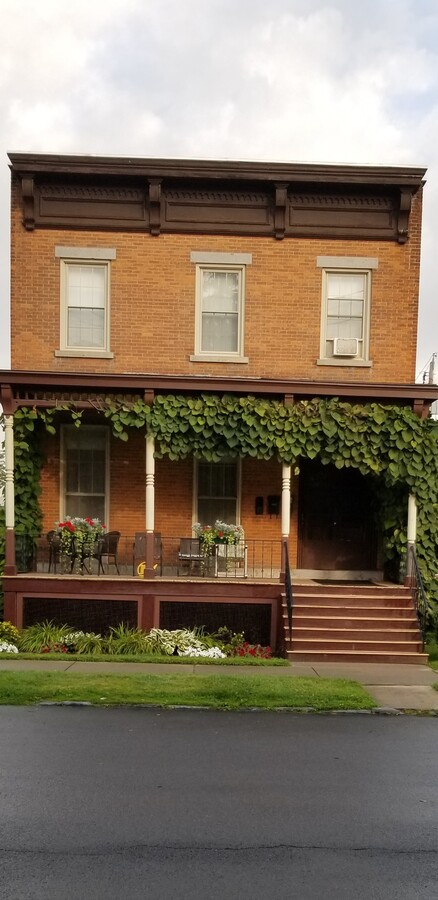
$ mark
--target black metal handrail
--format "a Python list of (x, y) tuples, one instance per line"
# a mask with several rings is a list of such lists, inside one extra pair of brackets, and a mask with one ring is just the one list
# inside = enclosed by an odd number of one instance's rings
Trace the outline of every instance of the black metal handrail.
[(289, 639), (292, 640), (292, 625), (293, 603), (293, 595), (291, 574), (289, 561), (288, 542), (284, 540), (283, 544), (284, 552), (285, 578), (285, 589), (287, 609), (289, 630)]
[(411, 592), (421, 632), (423, 645), (423, 650), (425, 642), (428, 616), (430, 610), (415, 550), (415, 548), (412, 544), (408, 549), (407, 571), (410, 582)]

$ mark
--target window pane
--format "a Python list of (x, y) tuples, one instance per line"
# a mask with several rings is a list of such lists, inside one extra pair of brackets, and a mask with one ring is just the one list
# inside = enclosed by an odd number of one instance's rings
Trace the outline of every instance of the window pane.
[(105, 524), (105, 497), (94, 495), (81, 496), (77, 495), (72, 496), (66, 493), (65, 504), (65, 515), (72, 517), (77, 516), (82, 517), (99, 518), (102, 523)]
[(67, 270), (68, 274), (67, 285), (68, 305), (92, 308), (104, 308), (105, 304), (105, 293), (106, 267), (100, 266), (83, 266), (69, 264)]
[(333, 339), (337, 337), (362, 339), (362, 319), (357, 319), (329, 318), (327, 325), (327, 339)]
[(359, 300), (335, 300), (329, 299), (328, 304), (328, 316), (362, 316), (363, 308), (363, 301)]
[(236, 500), (230, 499), (208, 499), (200, 498), (198, 502), (198, 521), (202, 524), (213, 524), (217, 520), (227, 523), (232, 524), (236, 523)]
[(104, 309), (82, 309), (69, 307), (68, 314), (68, 345), (72, 347), (104, 347)]
[(212, 311), (232, 312), (237, 313), (238, 309), (239, 287), (239, 272), (203, 271), (202, 276), (202, 306), (204, 311)]
[(365, 295), (365, 274), (328, 274), (328, 297), (331, 299), (364, 299)]
[(238, 348), (238, 316), (233, 314), (205, 313), (202, 317), (202, 332), (201, 347), (203, 351), (214, 351), (237, 352)]

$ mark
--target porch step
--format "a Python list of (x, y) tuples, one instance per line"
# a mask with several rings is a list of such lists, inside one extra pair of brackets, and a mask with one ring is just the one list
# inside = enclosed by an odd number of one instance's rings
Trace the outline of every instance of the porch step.
[(384, 620), (393, 617), (395, 610), (397, 613), (397, 618), (406, 619), (416, 618), (411, 605), (396, 607), (375, 607), (342, 605), (336, 606), (319, 605), (313, 604), (310, 606), (298, 603), (294, 605), (294, 618), (301, 616), (306, 616), (310, 618), (342, 618), (346, 617), (353, 618), (366, 618), (370, 617), (374, 619)]
[(422, 651), (422, 640), (410, 591), (403, 586), (379, 585), (334, 585), (293, 584), (293, 595), (292, 641), (290, 640), (287, 609), (284, 597), (282, 607), (285, 648), (289, 659), (315, 660), (387, 662), (424, 662), (427, 657)]
[(377, 593), (368, 595), (347, 593), (343, 594), (337, 594), (324, 592), (314, 593), (301, 593), (294, 589), (293, 601), (295, 606), (299, 607), (304, 606), (309, 606), (316, 603), (320, 606), (326, 605), (339, 606), (344, 607), (345, 605), (360, 606), (368, 608), (376, 607), (387, 608), (392, 608), (405, 607), (410, 605), (411, 598), (409, 593), (392, 595), (388, 594), (381, 594)]
[(362, 650), (348, 651), (331, 651), (327, 650), (322, 652), (314, 651), (299, 650), (295, 651), (287, 651), (287, 659), (292, 662), (328, 662), (363, 663), (361, 662), (392, 664), (409, 664), (416, 665), (427, 664), (428, 656), (426, 653), (418, 652), (399, 652), (395, 653), (384, 651), (366, 651)]
[[(296, 630), (299, 635), (299, 640), (317, 640), (326, 639), (332, 641), (340, 640), (345, 641), (355, 641), (359, 639), (361, 641), (381, 641), (383, 637), (386, 642), (414, 641), (418, 642), (418, 632), (416, 628), (410, 629), (401, 629), (393, 628), (384, 630), (384, 636), (381, 630), (368, 628), (355, 629), (346, 627), (342, 628), (333, 628), (329, 625), (316, 628), (301, 627), (296, 624)], [(295, 646), (297, 641), (295, 637), (294, 644)]]
[(407, 641), (402, 640), (398, 641), (388, 640), (383, 641), (377, 640), (363, 640), (359, 634), (356, 638), (337, 639), (323, 638), (293, 638), (293, 650), (308, 650), (312, 649), (317, 651), (338, 650), (365, 650), (391, 652), (407, 651), (405, 652), (421, 651), (421, 642), (413, 640)]
[(402, 612), (410, 613), (398, 618), (377, 617), (373, 616), (337, 615), (329, 616), (323, 615), (319, 616), (311, 615), (307, 613), (303, 614), (294, 611), (293, 620), (295, 628), (304, 629), (336, 629), (340, 628), (359, 629), (364, 630), (377, 629), (380, 631), (393, 630), (400, 631), (404, 630), (409, 631), (417, 631), (418, 622), (415, 615), (408, 611)]

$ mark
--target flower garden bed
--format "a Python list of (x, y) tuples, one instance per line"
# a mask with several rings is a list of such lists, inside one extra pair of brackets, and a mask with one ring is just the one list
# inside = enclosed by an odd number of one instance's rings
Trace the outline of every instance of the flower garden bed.
[(156, 628), (147, 633), (141, 630), (123, 625), (111, 628), (107, 636), (90, 632), (76, 631), (67, 625), (61, 626), (48, 621), (20, 630), (8, 622), (0, 623), (0, 655), (17, 658), (59, 659), (66, 656), (88, 660), (113, 660), (143, 662), (182, 662), (189, 661), (218, 664), (274, 664), (287, 665), (286, 660), (272, 659), (271, 648), (248, 643), (243, 634), (234, 633), (225, 628), (219, 629), (216, 635), (207, 635), (198, 629), (180, 629), (172, 631)]

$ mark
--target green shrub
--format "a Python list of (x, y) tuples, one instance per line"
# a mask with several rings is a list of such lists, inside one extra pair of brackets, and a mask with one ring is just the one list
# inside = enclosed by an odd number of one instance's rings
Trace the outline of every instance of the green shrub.
[(146, 642), (146, 648), (145, 652), (163, 655), (172, 655), (179, 651), (182, 652), (186, 650), (190, 647), (200, 649), (204, 649), (206, 646), (205, 640), (199, 637), (200, 632), (199, 629), (181, 629), (169, 631), (164, 629), (154, 628), (145, 636)]
[(82, 654), (98, 655), (106, 652), (106, 640), (99, 634), (91, 632), (77, 632), (73, 637), (72, 648), (71, 652)]
[(14, 644), (18, 646), (20, 638), (20, 633), (18, 629), (11, 623), (7, 621), (2, 621), (4, 622), (0, 622), (0, 642), (5, 641)]
[(39, 653), (52, 650), (56, 647), (59, 650), (64, 643), (65, 639), (72, 631), (71, 627), (66, 625), (60, 626), (56, 625), (51, 621), (46, 620), (42, 623), (35, 624), (24, 629), (19, 638), (19, 650), (23, 652), (32, 652)]
[(148, 651), (145, 632), (138, 628), (132, 628), (122, 623), (120, 625), (110, 628), (110, 634), (106, 642), (107, 650), (109, 654), (118, 654), (147, 653)]

